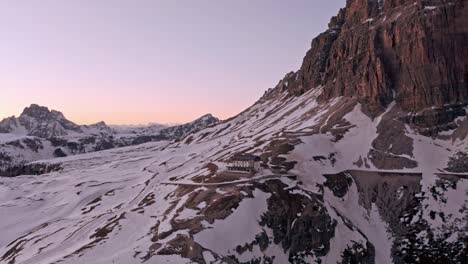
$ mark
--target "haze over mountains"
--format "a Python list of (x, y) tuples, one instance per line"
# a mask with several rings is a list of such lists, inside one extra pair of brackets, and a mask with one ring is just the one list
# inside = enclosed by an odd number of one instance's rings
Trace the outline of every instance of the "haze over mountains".
[[(300, 69), (287, 74), (274, 88), (270, 89), (253, 105), (238, 115), (195, 132), (180, 133), (177, 141), (165, 140), (25, 164), (17, 177), (0, 177), (0, 212), (3, 217), (0, 223), (0, 261), (8, 263), (332, 263), (467, 263), (468, 121), (468, 6), (463, 0), (349, 0), (329, 24), (329, 29), (314, 39)], [(259, 156), (261, 169), (254, 174), (231, 172), (227, 167), (241, 153)], [(11, 133), (13, 124), (20, 122), (24, 128), (44, 127), (46, 135), (81, 129), (63, 121), (49, 125), (30, 125), (17, 119), (4, 120), (1, 127)]]

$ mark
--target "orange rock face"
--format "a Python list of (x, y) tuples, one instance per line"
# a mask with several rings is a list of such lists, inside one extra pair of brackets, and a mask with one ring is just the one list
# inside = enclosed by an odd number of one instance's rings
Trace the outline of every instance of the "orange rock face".
[(281, 88), (295, 95), (299, 95), (318, 86), (324, 86), (322, 101), (338, 96), (356, 97), (363, 103), (364, 109), (371, 116), (378, 114), (393, 100), (404, 110), (411, 112), (419, 111), (429, 107), (438, 107), (468, 103), (468, 0), (348, 0), (345, 8), (341, 9), (338, 15), (331, 19), (328, 30), (314, 39), (299, 71), (288, 74), (280, 84)]

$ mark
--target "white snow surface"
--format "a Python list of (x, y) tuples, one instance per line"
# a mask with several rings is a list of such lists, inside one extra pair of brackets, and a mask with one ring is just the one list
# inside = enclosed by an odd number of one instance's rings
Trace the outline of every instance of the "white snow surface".
[[(190, 194), (185, 194), (182, 198), (175, 196), (176, 185), (164, 184), (176, 178), (182, 182), (190, 182), (195, 176), (207, 174), (205, 165), (210, 162), (222, 163), (236, 152), (247, 151), (257, 154), (273, 139), (281, 139), (292, 133), (296, 133), (302, 142), (285, 158), (299, 162), (292, 171), (309, 191), (318, 192), (317, 184), (322, 184), (325, 179), (322, 174), (339, 172), (350, 169), (360, 169), (353, 163), (360, 157), (365, 157), (377, 133), (376, 128), (381, 118), (371, 119), (363, 114), (359, 103), (344, 118), (354, 126), (348, 131), (343, 139), (335, 143), (330, 133), (307, 134), (320, 120), (327, 122), (331, 114), (328, 109), (342, 102), (340, 98), (321, 105), (316, 100), (322, 88), (316, 88), (299, 97), (292, 97), (282, 94), (269, 98), (263, 98), (236, 117), (193, 134), (189, 144), (185, 140), (175, 143), (165, 142), (151, 143), (43, 161), (47, 163), (60, 163), (63, 170), (41, 175), (26, 175), (13, 178), (0, 178), (0, 254), (6, 262), (13, 259), (17, 263), (51, 263), (59, 261), (63, 263), (141, 263), (145, 254), (152, 251), (151, 230), (159, 222), (159, 234), (172, 228), (171, 221)], [(333, 210), (344, 213), (364, 234), (376, 248), (376, 263), (391, 263), (389, 252), (392, 238), (377, 210), (366, 211), (357, 201), (357, 189), (353, 184), (344, 201), (335, 197), (327, 190), (324, 195), (325, 205), (330, 215), (338, 222), (328, 255), (321, 259), (326, 263), (336, 263), (340, 258), (341, 252), (354, 241), (365, 241), (364, 236), (354, 230), (349, 230)], [(204, 260), (215, 262), (219, 260), (212, 252), (222, 255), (234, 252), (235, 246), (250, 242), (261, 230), (258, 224), (258, 217), (267, 210), (266, 201), (269, 195), (256, 189), (253, 198), (245, 198), (237, 209), (224, 220), (216, 220), (212, 225), (205, 223), (206, 229), (194, 235), (194, 240), (211, 251), (203, 251)], [(409, 129), (407, 134), (415, 140), (414, 159), (418, 161), (418, 167), (407, 171), (423, 173), (424, 188), (435, 182), (434, 171), (446, 167), (448, 155), (467, 148), (466, 140), (453, 142), (424, 137)], [(189, 263), (188, 259), (175, 255), (156, 255), (150, 258), (150, 263)], [(449, 200), (462, 206), (467, 201), (462, 189), (448, 193)], [(331, 153), (336, 153), (336, 164), (320, 163), (312, 160), (312, 156), (327, 156)], [(267, 250), (273, 252), (279, 261), (287, 259), (287, 253), (278, 245), (272, 245)], [(197, 216), (197, 210), (183, 208), (177, 219), (189, 219)], [(178, 234), (188, 234), (188, 230), (182, 230), (158, 242), (164, 245)], [(150, 194), (154, 195), (154, 203), (142, 207), (141, 201)], [(101, 240), (99, 235), (103, 228), (109, 231)], [(244, 254), (262, 254), (256, 246), (253, 252)], [(455, 209), (450, 209), (456, 219), (459, 215)], [(466, 188), (466, 180), (461, 179), (462, 188)], [(198, 208), (204, 208), (207, 204), (200, 204)]]

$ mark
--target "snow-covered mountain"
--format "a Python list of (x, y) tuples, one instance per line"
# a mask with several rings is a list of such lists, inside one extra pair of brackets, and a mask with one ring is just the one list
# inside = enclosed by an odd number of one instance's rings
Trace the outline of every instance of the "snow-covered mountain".
[(50, 110), (46, 107), (33, 104), (24, 109), (23, 113), (17, 118), (13, 116), (0, 121), (0, 175), (12, 176), (22, 172), (24, 168), (24, 164), (32, 161), (79, 154), (144, 143), (152, 141), (167, 141), (178, 140), (188, 134), (198, 131), (219, 121), (219, 120), (211, 115), (206, 115), (190, 123), (172, 126), (156, 125), (134, 127), (130, 129), (117, 129), (107, 126), (103, 121), (92, 125), (78, 125), (66, 119), (60, 111)]
[(48, 138), (55, 137), (78, 134), (79, 133), (112, 133), (111, 129), (103, 122), (101, 122), (88, 126), (80, 126), (66, 119), (61, 112), (54, 110), (50, 110), (46, 107), (33, 104), (24, 109), (20, 116), (17, 118), (13, 116), (0, 121), (0, 133), (9, 133), (19, 135), (35, 136), (42, 138)]
[[(395, 31), (401, 34), (426, 21), (439, 33), (454, 26), (458, 35), (467, 36), (466, 28), (452, 25), (465, 25), (467, 7), (460, 1), (393, 1), (350, 0), (337, 18), (333, 18), (329, 30), (316, 41), (299, 71), (289, 74), (253, 105), (235, 117), (186, 136), (176, 142), (162, 141), (30, 163), (22, 168), (26, 175), (10, 178), (0, 178), (0, 262), (17, 263), (467, 263), (468, 154), (468, 100), (465, 96), (466, 85), (441, 87), (433, 100), (406, 100), (403, 95), (409, 91), (405, 82), (397, 82), (395, 63), (406, 68), (418, 82), (412, 87), (415, 94), (424, 93), (426, 77), (420, 67), (379, 44), (380, 35)], [(356, 54), (346, 62), (361, 69), (342, 86), (326, 78), (314, 87), (309, 85), (337, 69), (328, 68), (338, 56), (334, 51), (343, 49)], [(261, 168), (255, 175), (227, 171), (228, 162), (239, 153), (249, 153), (261, 157)], [(364, 35), (352, 37), (351, 30), (367, 32), (377, 38), (350, 49), (345, 48)], [(429, 41), (441, 36), (429, 34), (415, 40), (431, 43), (430, 48), (422, 44), (418, 57), (428, 51), (438, 54), (437, 45)], [(379, 75), (392, 90), (386, 91), (380, 102), (373, 73)], [(466, 84), (467, 74), (455, 74), (464, 79), (452, 82)], [(459, 73), (457, 67), (449, 67), (441, 72)], [(367, 68), (359, 64), (363, 58), (369, 58)], [(348, 87), (363, 89), (356, 93), (345, 91)], [(392, 56), (391, 64), (384, 62), (385, 56)], [(415, 43), (402, 41), (398, 47)], [(318, 45), (325, 51), (317, 52)]]

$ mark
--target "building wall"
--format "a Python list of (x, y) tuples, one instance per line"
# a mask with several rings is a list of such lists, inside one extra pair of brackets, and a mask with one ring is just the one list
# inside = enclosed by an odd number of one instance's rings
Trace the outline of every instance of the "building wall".
[(236, 160), (232, 162), (232, 164), (234, 167), (238, 167), (255, 170), (259, 170), (260, 168), (260, 162), (256, 161), (242, 161)]

